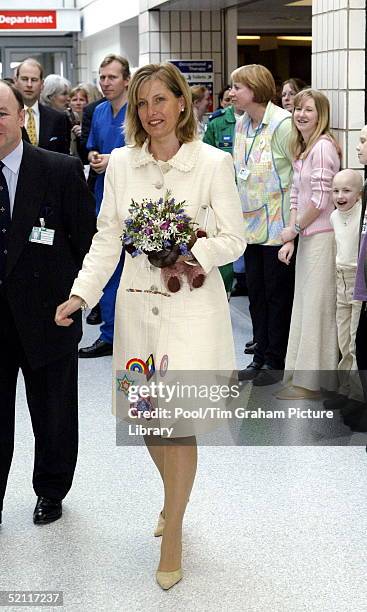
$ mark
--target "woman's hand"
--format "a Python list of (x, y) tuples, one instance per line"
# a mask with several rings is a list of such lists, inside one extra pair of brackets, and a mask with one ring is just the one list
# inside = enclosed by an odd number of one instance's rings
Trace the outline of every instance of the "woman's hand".
[(288, 226), (283, 229), (281, 233), (281, 239), (283, 243), (286, 243), (295, 240), (293, 239), (297, 236), (297, 232), (290, 227)]
[(71, 130), (74, 134), (75, 136), (79, 138), (81, 135), (81, 131), (82, 129), (80, 125), (78, 124), (77, 124), (73, 126)]
[(70, 315), (79, 310), (84, 302), (82, 298), (78, 296), (71, 296), (67, 301), (58, 306), (56, 311), (55, 318), (55, 323), (60, 326), (68, 327), (74, 322)]
[(100, 154), (95, 152), (93, 156), (91, 156), (90, 163), (90, 165), (94, 171), (98, 174), (101, 174), (105, 172), (109, 161), (110, 155), (111, 154)]
[(287, 265), (289, 265), (290, 262), (294, 251), (294, 240), (286, 242), (283, 246), (282, 246), (278, 252), (278, 258), (279, 260)]

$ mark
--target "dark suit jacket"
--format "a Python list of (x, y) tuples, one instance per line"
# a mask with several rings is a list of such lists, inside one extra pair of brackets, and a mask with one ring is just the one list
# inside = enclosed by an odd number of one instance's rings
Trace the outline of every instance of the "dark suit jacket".
[[(362, 198), (361, 221), (360, 219), (360, 237), (361, 239), (361, 235), (364, 218), (366, 209), (367, 199), (367, 181), (365, 181), (363, 189)], [(367, 259), (366, 257), (364, 264), (364, 273), (366, 285), (367, 287)]]
[[(80, 155), (83, 163), (88, 164), (88, 155), (89, 151), (87, 148), (87, 143), (91, 127), (93, 115), (95, 109), (98, 105), (107, 99), (103, 98), (89, 104), (85, 107), (83, 111), (82, 122), (82, 129), (80, 141), (81, 153)], [(96, 179), (98, 175), (91, 167), (90, 170), (88, 180), (88, 185), (93, 193)]]
[[(32, 368), (38, 368), (75, 350), (82, 333), (80, 313), (76, 313), (75, 322), (68, 328), (56, 326), (54, 319), (56, 307), (68, 298), (71, 287), (90, 245), (95, 229), (95, 205), (93, 196), (87, 187), (81, 163), (77, 158), (46, 151), (23, 142), (24, 150), (20, 168), (8, 241), (8, 252), (5, 279), (2, 288), (10, 308), (27, 358)], [(40, 226), (40, 217), (45, 219), (46, 227), (55, 230), (53, 246), (29, 242), (29, 237), (33, 226)]]
[(103, 98), (89, 104), (85, 107), (83, 111), (82, 122), (81, 145), (87, 149), (87, 143), (91, 127), (92, 119), (95, 108), (101, 103), (107, 99)]
[(62, 153), (69, 154), (70, 150), (70, 124), (65, 113), (61, 112), (41, 104), (39, 104), (40, 120), (39, 141), (38, 146), (47, 150)]

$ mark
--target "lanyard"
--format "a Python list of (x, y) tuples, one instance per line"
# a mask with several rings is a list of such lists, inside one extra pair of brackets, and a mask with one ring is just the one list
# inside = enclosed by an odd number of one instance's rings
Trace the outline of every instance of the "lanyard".
[(247, 153), (246, 155), (247, 144), (247, 140), (249, 137), (249, 127), (251, 122), (251, 118), (247, 126), (246, 136), (245, 153), (245, 165), (247, 166), (255, 141), (258, 135), (262, 131), (263, 125), (263, 123), (260, 123), (258, 127), (257, 127), (253, 138), (251, 144), (250, 149), (247, 156)]

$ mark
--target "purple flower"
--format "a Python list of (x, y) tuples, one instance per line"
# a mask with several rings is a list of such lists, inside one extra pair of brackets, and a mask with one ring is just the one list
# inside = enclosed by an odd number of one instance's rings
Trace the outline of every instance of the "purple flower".
[(160, 229), (164, 230), (168, 230), (170, 226), (170, 221), (166, 221), (164, 222), (160, 225)]
[(150, 227), (147, 227), (144, 231), (144, 232), (146, 235), (150, 235), (154, 232), (153, 231)]
[(186, 244), (180, 244), (179, 246), (181, 254), (183, 255), (187, 255), (189, 252), (189, 250)]

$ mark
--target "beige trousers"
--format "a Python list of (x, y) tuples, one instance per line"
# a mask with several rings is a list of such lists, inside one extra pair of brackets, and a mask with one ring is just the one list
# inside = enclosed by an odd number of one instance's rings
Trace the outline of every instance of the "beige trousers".
[(362, 394), (358, 375), (352, 373), (357, 372), (355, 341), (362, 303), (353, 299), (356, 271), (355, 269), (338, 267), (337, 268), (337, 300), (336, 317), (339, 349), (341, 354), (341, 359), (338, 366), (340, 385), (339, 391), (344, 395), (351, 396), (355, 399), (359, 399)]

